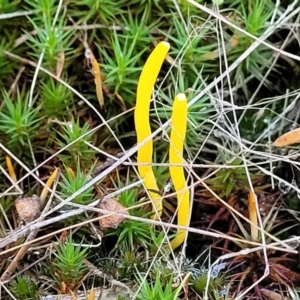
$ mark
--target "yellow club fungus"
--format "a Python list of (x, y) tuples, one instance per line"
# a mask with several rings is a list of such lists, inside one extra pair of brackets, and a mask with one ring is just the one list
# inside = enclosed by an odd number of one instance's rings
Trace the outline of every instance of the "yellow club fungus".
[(71, 167), (67, 167), (67, 172), (71, 175), (72, 179), (75, 179), (76, 177), (74, 172), (72, 168)]
[(8, 170), (8, 172), (10, 176), (14, 183), (18, 182), (17, 181), (17, 179), (14, 168), (12, 164), (11, 160), (9, 156), (6, 156), (6, 162)]
[(255, 241), (255, 243), (258, 239), (258, 227), (257, 229), (258, 223), (256, 207), (256, 204), (257, 198), (255, 193), (251, 191), (249, 192), (248, 203), (249, 217), (250, 221), (254, 224), (250, 224), (251, 237), (252, 241)]
[[(152, 92), (158, 75), (164, 60), (170, 48), (170, 44), (166, 42), (160, 42), (154, 49), (148, 58), (144, 66), (139, 79), (137, 89), (136, 105), (134, 114), (137, 139), (137, 144), (142, 143), (145, 139), (151, 135), (151, 131), (149, 117), (150, 104)], [(161, 215), (162, 209), (162, 200), (159, 193), (154, 192), (159, 190), (157, 184), (152, 168), (153, 143), (152, 138), (138, 150), (137, 156), (138, 168), (139, 174), (144, 181), (145, 186), (149, 192), (149, 196), (153, 202), (153, 210), (155, 213), (152, 217), (156, 219)]]
[(91, 64), (92, 69), (94, 77), (94, 80), (96, 88), (96, 93), (98, 101), (100, 105), (100, 108), (103, 109), (104, 107), (103, 87), (102, 85), (101, 72), (100, 67), (92, 51), (86, 41), (83, 41), (83, 42), (85, 49), (85, 56), (86, 58)]
[(40, 204), (41, 208), (44, 208), (45, 204), (45, 201), (48, 193), (53, 183), (56, 178), (58, 171), (58, 169), (55, 169), (48, 179), (45, 186), (44, 187), (41, 193), (40, 198), (41, 203)]
[[(190, 202), (190, 195), (185, 178), (183, 166), (177, 166), (183, 164), (184, 161), (183, 156), (183, 151), (187, 125), (187, 100), (185, 94), (178, 94), (175, 98), (173, 105), (171, 121), (171, 133), (170, 137), (169, 160), (170, 165), (169, 169), (172, 181), (176, 192), (178, 205), (177, 215), (178, 225), (181, 226), (188, 226), (189, 224)], [(178, 229), (176, 237), (170, 242), (172, 249), (179, 247), (184, 241), (187, 234), (187, 230)]]

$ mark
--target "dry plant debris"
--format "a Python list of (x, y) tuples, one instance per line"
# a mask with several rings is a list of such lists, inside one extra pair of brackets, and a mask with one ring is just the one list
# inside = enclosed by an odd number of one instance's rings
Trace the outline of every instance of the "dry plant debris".
[(120, 223), (125, 219), (125, 217), (117, 214), (118, 213), (129, 215), (128, 210), (118, 202), (118, 201), (111, 198), (112, 199), (108, 199), (100, 200), (98, 205), (96, 206), (99, 208), (111, 212), (112, 214), (105, 216), (103, 214), (99, 213), (99, 215), (104, 217), (99, 219), (99, 224), (101, 229), (117, 228)]
[(297, 128), (282, 135), (275, 140), (273, 144), (276, 147), (284, 147), (289, 146), (293, 144), (298, 143), (300, 142), (300, 128)]

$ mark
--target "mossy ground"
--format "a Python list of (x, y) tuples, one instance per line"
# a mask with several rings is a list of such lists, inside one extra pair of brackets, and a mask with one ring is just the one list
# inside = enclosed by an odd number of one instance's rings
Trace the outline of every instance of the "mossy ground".
[[(0, 0), (0, 173), (0, 257), (1, 297), (7, 299), (41, 299), (47, 295), (67, 295), (95, 300), (102, 290), (108, 300), (112, 285), (117, 288), (113, 299), (246, 299), (298, 299), (297, 292), (300, 283), (299, 240), (299, 144), (276, 149), (271, 143), (280, 135), (299, 126), (299, 60), (298, 25), (300, 6), (297, 1), (245, 0), (211, 1), (173, 0), (72, 0), (68, 1), (42, 0)], [(136, 153), (127, 154), (136, 142), (133, 114), (138, 80), (145, 61), (157, 43), (164, 40), (168, 41), (171, 47), (156, 84), (150, 113), (152, 130), (161, 129), (154, 139), (153, 167), (164, 201), (164, 210), (160, 223), (153, 226), (150, 201), (136, 171)], [(170, 224), (176, 224), (176, 196), (169, 182), (168, 162), (169, 130), (163, 126), (170, 119), (173, 100), (176, 93), (186, 93), (189, 102), (188, 123), (184, 157), (190, 165), (186, 169), (191, 195), (192, 210), (189, 235), (185, 246), (173, 252), (166, 242), (175, 233)], [(48, 178), (55, 168), (60, 169), (46, 200), (46, 208), (41, 217), (29, 225), (20, 223), (15, 204), (16, 198), (40, 195)], [(106, 195), (129, 212), (114, 228), (100, 230), (98, 212), (94, 204)], [(254, 227), (249, 224), (249, 195), (252, 190), (257, 197), (259, 235), (253, 240)], [(100, 67), (105, 108), (100, 105), (95, 83), (95, 71), (87, 51), (92, 51)], [(11, 159), (18, 181), (15, 185), (6, 157)], [(28, 248), (24, 249), (24, 242), (31, 237)], [(97, 177), (96, 188), (90, 181)], [(17, 256), (23, 244), (23, 255)]]

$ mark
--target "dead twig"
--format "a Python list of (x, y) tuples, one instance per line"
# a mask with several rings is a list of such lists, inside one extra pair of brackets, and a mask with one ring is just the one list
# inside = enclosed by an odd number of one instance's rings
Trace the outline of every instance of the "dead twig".
[[(31, 244), (30, 242), (34, 240), (40, 228), (36, 228), (30, 232), (24, 244), (18, 252), (3, 274), (2, 275), (0, 279), (2, 282), (6, 281), (12, 276), (14, 272), (17, 268), (19, 263), (27, 253), (29, 248)], [(43, 221), (46, 215), (47, 209), (49, 209), (50, 205), (47, 205), (43, 211), (39, 219)], [(50, 196), (49, 203), (50, 203), (54, 195), (58, 181), (56, 180), (55, 185), (52, 191)], [(56, 179), (57, 179), (58, 176), (56, 176)], [(60, 173), (55, 174), (57, 175)]]

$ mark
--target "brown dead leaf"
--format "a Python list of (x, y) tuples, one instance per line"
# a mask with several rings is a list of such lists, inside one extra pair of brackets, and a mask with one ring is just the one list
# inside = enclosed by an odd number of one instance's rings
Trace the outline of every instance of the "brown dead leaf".
[[(104, 92), (109, 99), (112, 99), (113, 97), (113, 93), (112, 93), (107, 85), (103, 84), (102, 87)], [(104, 82), (106, 78), (105, 76), (101, 76), (102, 82)]]
[(275, 140), (273, 144), (276, 147), (283, 147), (287, 146), (300, 142), (300, 128), (298, 128), (284, 134)]
[[(97, 207), (111, 212), (116, 212), (124, 214), (129, 215), (129, 214), (125, 207), (122, 205), (117, 201), (111, 198), (100, 201)], [(120, 215), (114, 214), (110, 215), (105, 216), (99, 220), (100, 227), (103, 229), (116, 228), (117, 228), (120, 223), (124, 220), (124, 217)], [(99, 213), (99, 215), (104, 215), (101, 213)]]
[(67, 230), (64, 230), (61, 234), (59, 238), (60, 242), (65, 242), (67, 240), (68, 232)]
[(15, 200), (15, 206), (18, 213), (22, 221), (26, 223), (28, 223), (34, 220), (39, 217), (41, 212), (40, 209), (40, 198), (36, 195), (31, 196), (33, 197), (28, 197), (24, 198), (20, 197), (19, 198)]

